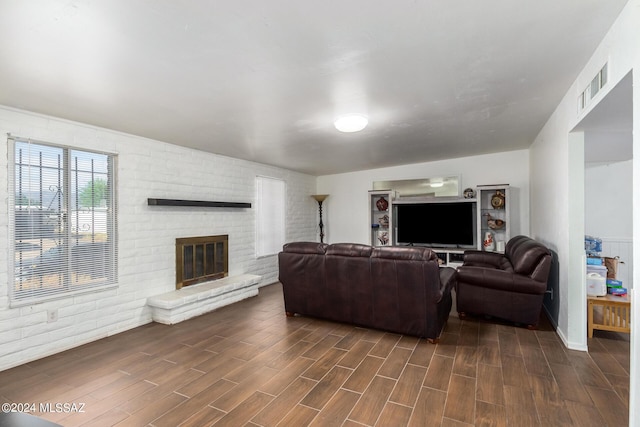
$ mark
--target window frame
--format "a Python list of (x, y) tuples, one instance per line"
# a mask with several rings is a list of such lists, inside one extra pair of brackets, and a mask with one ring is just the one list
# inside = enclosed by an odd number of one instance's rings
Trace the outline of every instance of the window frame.
[[(9, 265), (8, 299), (10, 307), (18, 307), (118, 287), (117, 164), (117, 154), (8, 135), (8, 163)], [(58, 165), (43, 168), (43, 162), (36, 166), (30, 152), (27, 159), (18, 158), (18, 144), (35, 145), (41, 153), (59, 151)], [(25, 167), (30, 175), (32, 166), (40, 175), (40, 205), (32, 205), (30, 186), (26, 196), (17, 190), (20, 180), (25, 187), (33, 179), (29, 176), (23, 177)], [(29, 238), (22, 237), (23, 218), (17, 218), (17, 211), (24, 212), (25, 205), (30, 224), (35, 219), (34, 212), (43, 219), (47, 214), (58, 227), (55, 231), (48, 230), (41, 224), (28, 227)], [(56, 185), (51, 186), (57, 191), (51, 202), (57, 201), (57, 209), (44, 205), (42, 196), (49, 181), (42, 182), (42, 178), (45, 174), (44, 169), (56, 171), (58, 175)], [(79, 185), (81, 176), (90, 176), (90, 206), (82, 205)], [(25, 240), (39, 240), (41, 246), (35, 251), (40, 254), (23, 261)], [(96, 182), (106, 175), (104, 193), (105, 207), (95, 204)], [(87, 170), (79, 165), (84, 161), (93, 157), (102, 162), (104, 171)], [(82, 214), (90, 215), (91, 219), (89, 232), (80, 226)], [(32, 289), (20, 290), (24, 283), (32, 278), (39, 279), (39, 288), (32, 284)], [(48, 275), (58, 276), (54, 285), (42, 285)], [(23, 276), (25, 268), (37, 266), (37, 273)], [(27, 198), (26, 205), (16, 203), (19, 195)], [(47, 248), (42, 244), (44, 240), (54, 241), (53, 246)], [(72, 182), (76, 187), (76, 193), (72, 194)], [(96, 238), (99, 234), (103, 235), (102, 240)], [(81, 278), (82, 273), (90, 279)], [(104, 229), (102, 234), (97, 228)], [(20, 249), (16, 248), (20, 240)], [(88, 236), (91, 241), (84, 241)]]

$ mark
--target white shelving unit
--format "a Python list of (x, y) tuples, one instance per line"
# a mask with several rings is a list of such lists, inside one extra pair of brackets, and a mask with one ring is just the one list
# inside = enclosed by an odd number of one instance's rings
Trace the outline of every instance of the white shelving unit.
[(462, 265), (464, 260), (464, 249), (435, 248), (433, 250), (439, 258), (441, 266), (446, 266), (455, 268)]
[[(465, 200), (476, 205), (476, 213), (477, 219), (476, 230), (477, 234), (476, 239), (478, 249), (496, 252), (503, 252), (506, 244), (511, 237), (511, 216), (512, 188), (507, 184), (500, 185), (485, 185), (476, 187), (476, 198)], [(393, 204), (402, 202), (397, 197), (397, 192), (392, 190), (370, 190), (368, 194), (368, 200), (370, 236), (370, 245), (375, 246), (390, 246), (396, 244), (394, 232)], [(464, 249), (444, 248), (432, 248), (441, 260), (441, 264), (454, 267), (461, 265), (463, 261)], [(484, 242), (487, 233), (490, 233), (493, 241), (493, 246), (485, 247)]]
[(369, 190), (370, 241), (372, 246), (388, 246), (392, 245), (394, 241), (393, 230), (393, 212), (392, 205), (397, 193), (391, 190)]
[[(479, 246), (483, 250), (498, 252), (503, 252), (506, 244), (511, 236), (511, 190), (508, 184), (496, 185), (478, 186), (476, 189), (476, 196), (478, 203), (478, 226), (477, 224)], [(486, 247), (484, 242), (489, 232), (493, 240), (493, 246)]]

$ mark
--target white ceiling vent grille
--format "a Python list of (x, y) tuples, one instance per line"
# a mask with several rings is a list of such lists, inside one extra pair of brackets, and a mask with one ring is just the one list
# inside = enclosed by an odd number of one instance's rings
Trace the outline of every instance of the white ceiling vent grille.
[(582, 111), (588, 106), (590, 102), (604, 86), (608, 80), (608, 63), (606, 63), (599, 71), (582, 93), (578, 96), (578, 114)]

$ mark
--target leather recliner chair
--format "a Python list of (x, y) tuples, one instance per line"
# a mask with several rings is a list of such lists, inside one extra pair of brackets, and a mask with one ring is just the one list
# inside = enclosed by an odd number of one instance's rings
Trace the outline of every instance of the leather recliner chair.
[(508, 241), (504, 254), (474, 250), (465, 251), (463, 265), (459, 267), (457, 272), (456, 303), (460, 318), (464, 318), (467, 313), (486, 315), (525, 325), (530, 329), (535, 329), (538, 323), (549, 276), (552, 259), (550, 250), (540, 243), (526, 236), (516, 236)]

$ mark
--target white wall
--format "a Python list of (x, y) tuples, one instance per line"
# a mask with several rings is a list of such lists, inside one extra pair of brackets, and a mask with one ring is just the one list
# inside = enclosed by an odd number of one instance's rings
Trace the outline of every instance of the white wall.
[[(0, 198), (5, 201), (0, 207), (0, 240), (5, 249), (0, 252), (0, 370), (51, 354), (150, 322), (151, 318), (146, 303), (147, 297), (175, 289), (175, 238), (204, 235), (229, 234), (229, 275), (244, 273), (261, 274), (265, 285), (277, 281), (277, 260), (275, 256), (256, 259), (254, 255), (255, 237), (255, 210), (147, 206), (147, 197), (243, 202), (255, 202), (255, 175), (262, 175), (285, 179), (287, 187), (287, 241), (316, 240), (317, 204), (310, 196), (316, 192), (315, 177), (264, 165), (188, 149), (169, 144), (57, 119), (0, 107), (0, 132), (58, 144), (110, 152), (118, 154), (117, 175), (119, 238), (119, 288), (18, 308), (10, 308), (7, 293), (9, 277), (7, 268), (14, 263), (8, 256), (9, 231), (8, 227), (7, 184), (0, 189)], [(0, 182), (8, 183), (7, 168), (8, 155), (5, 144), (5, 152), (0, 158)], [(47, 323), (46, 313), (48, 309), (58, 309), (58, 322)]]
[[(584, 145), (583, 138), (569, 133), (579, 122), (630, 70), (634, 70), (633, 117), (633, 145), (635, 154), (640, 148), (640, 44), (640, 0), (630, 0), (592, 57), (585, 66), (530, 148), (531, 166), (531, 231), (533, 236), (545, 242), (558, 253), (560, 291), (558, 332), (568, 346), (574, 348), (586, 348), (586, 319), (584, 315), (586, 292), (579, 272), (585, 270), (580, 252), (581, 236), (584, 232), (584, 206), (574, 206), (581, 199), (575, 190), (582, 190), (584, 196)], [(640, 342), (637, 328), (633, 328), (631, 340), (630, 425), (639, 425), (640, 417), (637, 411), (640, 406), (637, 359), (640, 354)], [(609, 65), (609, 83), (600, 92), (585, 111), (578, 115), (577, 104), (578, 96), (606, 61)], [(640, 192), (634, 191), (632, 196), (633, 214), (634, 265), (640, 265)], [(635, 155), (633, 162), (633, 188), (640, 188), (640, 156)], [(640, 314), (640, 300), (634, 292), (632, 298), (632, 318), (637, 319)], [(640, 280), (640, 276), (635, 268), (634, 281)], [(582, 229), (574, 227), (576, 223), (582, 224)]]
[(351, 242), (369, 244), (370, 227), (368, 205), (368, 191), (372, 189), (373, 181), (384, 180), (413, 179), (459, 175), (461, 179), (461, 190), (479, 185), (498, 184), (509, 184), (513, 187), (512, 196), (514, 203), (512, 212), (517, 213), (512, 217), (511, 231), (512, 235), (529, 233), (529, 156), (527, 149), (508, 152), (391, 167), (317, 177), (318, 192), (331, 195), (325, 200), (327, 217), (325, 222), (327, 239), (329, 243), (344, 242)]
[(603, 243), (602, 256), (611, 257), (619, 257), (619, 261), (616, 278), (622, 281), (627, 288), (633, 288), (633, 282), (631, 278), (633, 273), (632, 242), (633, 231), (632, 196), (633, 160), (629, 160), (606, 164), (591, 164), (587, 163), (585, 171), (585, 233), (602, 239)]
[[(580, 246), (580, 238), (569, 234), (570, 228), (580, 221), (584, 221), (584, 204), (577, 207), (580, 187), (584, 185), (584, 161), (577, 158), (580, 148), (584, 157), (583, 139), (579, 137), (570, 138), (570, 132), (579, 122), (633, 67), (640, 59), (638, 39), (638, 21), (639, 1), (633, 0), (626, 7), (591, 59), (586, 65), (557, 108), (531, 146), (531, 227), (532, 235), (548, 244), (559, 256), (561, 292), (558, 324), (560, 335), (571, 348), (586, 348), (586, 336), (583, 325), (584, 321), (581, 309), (570, 311), (569, 306), (577, 299), (573, 293), (583, 288), (578, 271), (583, 269), (577, 253), (571, 258), (570, 253)], [(609, 81), (582, 113), (578, 114), (577, 107), (578, 96), (590, 82), (593, 77), (607, 61), (609, 65)], [(575, 209), (582, 213), (582, 219), (574, 213)], [(575, 234), (584, 235), (584, 227)]]
[(633, 163), (631, 159), (627, 161), (605, 164), (587, 164), (585, 171), (585, 232), (590, 235), (610, 239), (632, 239), (632, 191)]

